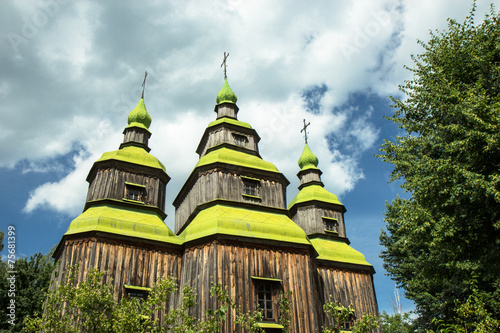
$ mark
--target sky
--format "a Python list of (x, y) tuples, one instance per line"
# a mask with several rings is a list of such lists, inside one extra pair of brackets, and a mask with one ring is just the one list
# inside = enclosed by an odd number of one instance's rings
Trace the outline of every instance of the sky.
[[(347, 210), (345, 217), (347, 233), (352, 247), (362, 252), (377, 272), (374, 277), (379, 309), (392, 313), (395, 285), (384, 269), (379, 241), (386, 204), (398, 195), (407, 196), (396, 183), (388, 183), (391, 166), (375, 156), (384, 140), (394, 140), (401, 130), (383, 116), (394, 114), (389, 97), (403, 98), (397, 87), (412, 76), (404, 66), (412, 66), (410, 55), (423, 53), (416, 40), (429, 40), (429, 31), (446, 29), (448, 17), (463, 23), (472, 6), (472, 1), (458, 0), (378, 0), (301, 1), (297, 0), (151, 1), (1, 0), (0, 5), (0, 187), (5, 193), (0, 203), (0, 231), (15, 226), (17, 255), (21, 257), (47, 252), (60, 241), (71, 221), (82, 212), (88, 186), (85, 180), (92, 165), (104, 152), (119, 149), (129, 113), (140, 100), (144, 70), (148, 72), (145, 95), (145, 104), (152, 118), (150, 146), (152, 154), (164, 164), (171, 179), (167, 187), (167, 224), (173, 231), (174, 217), (173, 200), (198, 160), (195, 150), (208, 123), (215, 120), (215, 98), (223, 83), (222, 61), (224, 52), (229, 52), (227, 71), (228, 82), (238, 98), (239, 120), (250, 123), (261, 137), (259, 147), (262, 158), (271, 162), (288, 178), (287, 200), (291, 200), (298, 192), (297, 162), (305, 143), (300, 131), (304, 119), (312, 124), (308, 127), (308, 144), (319, 159), (326, 189), (337, 195)], [(489, 8), (491, 1), (477, 0), (476, 22), (480, 22)], [(413, 310), (413, 302), (402, 297), (402, 311)]]

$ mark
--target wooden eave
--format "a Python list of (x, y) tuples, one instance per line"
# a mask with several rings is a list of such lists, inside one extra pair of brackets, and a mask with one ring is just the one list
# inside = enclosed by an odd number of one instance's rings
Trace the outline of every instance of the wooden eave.
[(64, 235), (53, 253), (53, 258), (57, 260), (63, 248), (65, 240), (88, 239), (103, 240), (109, 242), (117, 242), (128, 245), (137, 246), (166, 251), (170, 251), (182, 256), (183, 246), (181, 245), (158, 241), (145, 239), (137, 237), (128, 236), (112, 233), (108, 233), (100, 231), (89, 231), (83, 233)]
[(239, 174), (245, 173), (246, 174), (252, 174), (258, 176), (254, 178), (269, 179), (275, 180), (283, 184), (286, 189), (290, 182), (288, 180), (282, 173), (278, 172), (271, 172), (259, 169), (251, 168), (250, 167), (236, 166), (232, 164), (220, 162), (215, 162), (217, 163), (213, 163), (197, 167), (193, 170), (181, 189), (176, 197), (173, 202), (174, 207), (178, 208), (180, 204), (193, 186), (199, 177), (199, 173), (204, 171), (220, 169), (238, 173)]
[(318, 200), (309, 200), (311, 201), (307, 201), (294, 204), (289, 210), (290, 211), (290, 215), (293, 216), (296, 214), (298, 208), (301, 207), (314, 206), (319, 208), (328, 209), (332, 209), (332, 207), (337, 208), (334, 210), (340, 210), (343, 214), (347, 211), (345, 207), (345, 206), (326, 202)]
[(210, 133), (218, 130), (225, 127), (231, 130), (237, 131), (253, 136), (257, 145), (260, 140), (260, 138), (255, 129), (236, 125), (228, 123), (222, 123), (206, 128), (204, 133), (196, 150), (197, 155), (201, 155), (203, 149), (208, 139)]
[(117, 160), (110, 159), (110, 160), (99, 161), (95, 161), (86, 179), (88, 183), (92, 182), (96, 174), (99, 169), (113, 168), (124, 171), (128, 172), (141, 174), (156, 177), (167, 184), (171, 179), (166, 172), (160, 169), (143, 165), (128, 162)]

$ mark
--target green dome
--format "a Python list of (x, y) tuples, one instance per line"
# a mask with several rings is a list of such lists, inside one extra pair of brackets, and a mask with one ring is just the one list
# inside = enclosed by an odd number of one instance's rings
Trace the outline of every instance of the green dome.
[(143, 98), (141, 98), (139, 102), (135, 108), (129, 113), (128, 120), (129, 127), (136, 126), (148, 129), (151, 123), (151, 118), (146, 109)]
[(301, 170), (313, 168), (316, 168), (319, 162), (317, 157), (313, 154), (308, 145), (309, 144), (305, 144), (305, 146), (301, 156), (300, 157), (298, 161), (298, 164), (301, 169)]
[(216, 104), (218, 105), (224, 103), (229, 103), (236, 104), (237, 98), (237, 97), (228, 85), (227, 78), (224, 78), (224, 83), (216, 98)]

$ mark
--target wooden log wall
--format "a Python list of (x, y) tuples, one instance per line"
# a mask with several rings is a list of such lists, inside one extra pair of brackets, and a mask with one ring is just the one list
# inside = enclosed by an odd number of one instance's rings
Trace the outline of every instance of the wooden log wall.
[(107, 168), (105, 169), (99, 169), (89, 186), (87, 197), (87, 201), (109, 198), (111, 199), (122, 200), (125, 196), (125, 182), (137, 184), (146, 186), (146, 196), (143, 201), (147, 205), (155, 206), (164, 211), (165, 207), (166, 183), (155, 177), (149, 176), (148, 175), (119, 170), (115, 168)]
[(217, 119), (227, 116), (231, 118), (235, 118), (237, 117), (238, 107), (237, 109), (236, 105), (231, 105), (224, 104), (220, 105), (217, 105), (215, 109), (216, 109), (217, 115)]
[(320, 174), (319, 172), (314, 172), (310, 170), (306, 170), (310, 172), (306, 172), (302, 171), (303, 172), (299, 173), (300, 177), (300, 185), (301, 185), (314, 181), (319, 182), (321, 181)]
[(141, 130), (136, 128), (129, 128), (125, 130), (124, 140), (123, 141), (124, 143), (131, 142), (137, 142), (142, 144), (146, 146), (148, 146), (148, 140), (150, 136), (151, 135), (144, 130), (142, 128)]
[[(323, 292), (321, 296), (323, 302), (327, 302), (331, 300), (342, 303), (345, 306), (353, 305), (357, 319), (361, 319), (366, 314), (378, 315), (378, 309), (374, 287), (372, 274), (368, 272), (347, 270), (330, 267), (318, 267), (320, 286)], [(326, 317), (325, 322), (326, 325)]]
[(204, 156), (209, 148), (213, 147), (222, 143), (229, 143), (237, 145), (233, 133), (239, 135), (246, 137), (248, 141), (241, 146), (248, 149), (253, 150), (258, 152), (258, 148), (257, 143), (254, 136), (244, 132), (231, 129), (223, 127), (214, 131), (211, 131), (202, 149), (201, 150), (200, 157)]
[[(229, 292), (229, 296), (233, 299), (243, 312), (254, 311), (257, 300), (255, 286), (252, 276), (281, 279), (281, 290), (286, 291), (291, 290), (293, 294), (291, 298), (291, 332), (298, 333), (319, 332), (319, 324), (323, 319), (323, 311), (317, 287), (316, 267), (307, 250), (291, 248), (287, 249), (266, 247), (258, 247), (242, 244), (220, 243), (215, 241), (210, 243), (186, 249), (184, 254), (181, 281), (181, 287), (185, 284), (191, 285), (198, 296), (198, 306), (192, 314), (203, 318), (207, 308), (216, 306), (214, 300), (210, 298), (209, 293), (212, 282), (220, 285)], [(235, 316), (234, 310), (228, 317), (222, 332), (242, 332), (241, 326), (235, 327), (233, 320)], [(277, 306), (277, 298), (274, 305)]]
[[(279, 182), (273, 179), (256, 175), (244, 174), (240, 174), (228, 170), (216, 169), (201, 172), (193, 185), (185, 197), (176, 208), (175, 217), (175, 232), (177, 233), (191, 214), (199, 204), (211, 201), (219, 198), (229, 200), (241, 202), (250, 202), (254, 204), (282, 208), (286, 208), (286, 186)], [(257, 194), (262, 200), (254, 200), (248, 197), (243, 196), (244, 190), (244, 184), (241, 175), (260, 179), (259, 186)]]
[(100, 272), (107, 272), (105, 283), (111, 281), (114, 292), (114, 299), (118, 301), (123, 297), (124, 284), (143, 287), (151, 287), (162, 277), (174, 276), (178, 278), (181, 269), (182, 258), (180, 253), (159, 248), (141, 246), (121, 241), (104, 240), (92, 237), (79, 239), (63, 239), (64, 244), (62, 250), (55, 261), (59, 260), (58, 267), (52, 279), (60, 283), (65, 280), (67, 271), (70, 266), (76, 265), (78, 273), (76, 283), (84, 281), (90, 269), (98, 268)]
[(344, 221), (344, 215), (341, 211), (330, 209), (332, 208), (321, 207), (316, 204), (315, 205), (305, 206), (298, 207), (296, 213), (292, 216), (292, 220), (296, 223), (309, 235), (316, 233), (324, 233), (325, 228), (322, 217), (323, 216), (337, 219), (339, 224), (338, 231), (340, 237), (346, 237), (346, 233)]

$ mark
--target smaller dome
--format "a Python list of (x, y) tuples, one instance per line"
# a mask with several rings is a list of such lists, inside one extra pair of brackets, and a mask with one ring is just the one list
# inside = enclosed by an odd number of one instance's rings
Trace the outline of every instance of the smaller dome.
[(218, 105), (224, 103), (229, 103), (236, 104), (237, 98), (237, 97), (228, 85), (227, 78), (224, 78), (224, 83), (216, 98), (216, 104)]
[(305, 146), (301, 156), (300, 157), (298, 161), (298, 164), (301, 169), (301, 170), (313, 168), (316, 168), (319, 162), (317, 157), (313, 154), (308, 145), (309, 144), (305, 144)]
[(128, 120), (129, 127), (134, 126), (142, 127), (148, 129), (151, 123), (151, 118), (149, 114), (146, 109), (143, 98), (141, 98), (139, 102), (135, 108), (129, 113)]

